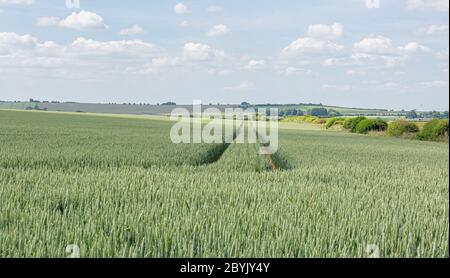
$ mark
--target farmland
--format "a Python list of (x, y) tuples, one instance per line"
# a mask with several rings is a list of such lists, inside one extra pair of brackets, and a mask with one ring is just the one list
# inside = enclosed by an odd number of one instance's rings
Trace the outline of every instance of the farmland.
[[(170, 114), (174, 107), (173, 105), (161, 105), (139, 104), (125, 103), (121, 104), (105, 103), (101, 104), (66, 102), (62, 103), (48, 102), (4, 102), (0, 101), (0, 109), (9, 109), (24, 110), (28, 107), (29, 108), (39, 107), (39, 109), (44, 109), (50, 111), (100, 113), (125, 114), (165, 115)], [(380, 114), (387, 115), (394, 114), (396, 115), (400, 113), (381, 109), (372, 109), (350, 108), (312, 104), (300, 104), (296, 105), (258, 105), (254, 108), (279, 108), (280, 110), (291, 109), (300, 109), (306, 112), (307, 111), (313, 108), (323, 108), (335, 110), (343, 114), (353, 115), (366, 114)], [(205, 108), (209, 108), (213, 107), (222, 110), (229, 108), (236, 108), (240, 105), (219, 105), (205, 104)], [(177, 107), (182, 108), (191, 109), (193, 105), (177, 105)]]
[(277, 155), (281, 168), (275, 171), (266, 156), (258, 155), (258, 145), (185, 144), (173, 145), (169, 137), (172, 122), (153, 119), (8, 111), (0, 111), (0, 257), (66, 257), (66, 245), (78, 244), (81, 257), (367, 257), (366, 248), (370, 243), (379, 246), (381, 257), (449, 257), (449, 149), (446, 143), (414, 141), (383, 137), (371, 137), (333, 131), (288, 128), (280, 130), (280, 149)]

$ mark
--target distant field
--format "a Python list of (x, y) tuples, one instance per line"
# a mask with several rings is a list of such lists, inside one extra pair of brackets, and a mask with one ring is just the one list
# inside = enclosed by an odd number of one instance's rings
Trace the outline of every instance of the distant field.
[[(387, 110), (383, 109), (368, 109), (354, 108), (350, 108), (334, 106), (322, 105), (323, 106), (317, 105), (282, 105), (284, 106), (279, 106), (280, 109), (298, 109), (303, 111), (306, 112), (314, 108), (324, 108), (330, 110), (334, 110), (340, 113), (345, 114), (378, 114), (387, 114), (392, 113)], [(269, 106), (265, 106), (263, 105), (259, 107), (271, 107)]]
[[(168, 105), (156, 105), (122, 104), (102, 104), (80, 103), (48, 103), (12, 102), (0, 102), (0, 109), (11, 109), (24, 110), (28, 107), (35, 107), (36, 105), (41, 109), (46, 109), (49, 111), (74, 112), (97, 113), (120, 114), (133, 114), (156, 115), (170, 115), (170, 114), (174, 108), (185, 108), (192, 112), (192, 105), (180, 105), (176, 106)], [(203, 109), (214, 108), (218, 108), (223, 111), (226, 108), (232, 108), (238, 106), (219, 105), (221, 106), (213, 105), (204, 105)]]
[[(23, 110), (29, 107), (33, 107), (37, 105), (42, 109), (46, 109), (50, 111), (75, 112), (107, 113), (116, 114), (144, 114), (153, 115), (170, 114), (175, 107), (176, 106), (156, 105), (122, 104), (98, 104), (76, 103), (48, 103), (12, 102), (0, 102), (0, 109), (14, 109)], [(367, 109), (349, 108), (330, 106), (304, 105), (287, 105), (283, 106), (274, 106), (280, 109), (291, 109), (293, 108), (303, 110), (305, 112), (313, 108), (317, 108), (321, 107), (335, 110), (343, 114), (384, 114), (389, 113), (389, 111), (380, 109)], [(226, 108), (234, 108), (239, 107), (236, 105), (204, 105), (205, 109), (213, 107), (218, 108), (223, 111)], [(192, 109), (192, 105), (182, 105), (177, 107), (185, 108), (191, 111)], [(267, 106), (258, 106), (262, 108)]]
[(274, 171), (269, 158), (258, 154), (258, 146), (250, 144), (238, 145), (174, 145), (168, 140), (172, 122), (147, 119), (38, 112), (0, 111), (0, 257), (66, 257), (66, 245), (79, 244), (82, 257), (366, 257), (367, 244), (377, 244), (381, 257), (449, 257), (449, 153), (448, 144), (363, 136), (339, 132), (289, 128), (289, 124), (283, 124), (280, 133), (280, 149), (275, 158), (280, 169)]

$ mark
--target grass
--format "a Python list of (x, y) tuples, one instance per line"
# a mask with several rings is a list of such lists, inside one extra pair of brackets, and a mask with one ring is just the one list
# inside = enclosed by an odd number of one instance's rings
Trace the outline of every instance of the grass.
[[(290, 167), (273, 172), (266, 157), (257, 155), (258, 144), (231, 145), (222, 152), (216, 152), (220, 145), (172, 145), (168, 138), (171, 122), (105, 117), (0, 111), (0, 257), (66, 257), (65, 249), (68, 244), (79, 244), (82, 257), (365, 257), (367, 244), (378, 244), (382, 257), (449, 257), (449, 225), (448, 144), (414, 141), (382, 137), (372, 137), (329, 131), (282, 129), (280, 133), (280, 149), (277, 159), (287, 162)], [(216, 161), (210, 157), (220, 154)]]

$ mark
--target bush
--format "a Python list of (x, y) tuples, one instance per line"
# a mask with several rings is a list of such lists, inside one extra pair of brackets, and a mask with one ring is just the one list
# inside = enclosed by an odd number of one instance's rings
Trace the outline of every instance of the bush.
[(315, 124), (324, 124), (328, 121), (324, 118), (318, 118), (312, 122)]
[(336, 124), (343, 124), (343, 123), (346, 119), (347, 118), (339, 117), (335, 117), (328, 119), (326, 123), (326, 128), (328, 129), (335, 125)]
[(306, 122), (312, 123), (313, 122), (318, 119), (318, 117), (312, 116), (306, 115), (308, 116), (303, 116), (303, 121)]
[(292, 122), (301, 123), (306, 122), (311, 123), (318, 119), (318, 117), (308, 116), (308, 115), (306, 116), (289, 116), (283, 119), (282, 122)]
[(422, 130), (417, 136), (418, 140), (436, 141), (441, 140), (446, 138), (444, 137), (448, 137), (449, 131), (449, 120), (447, 119), (440, 120), (436, 119), (431, 121), (426, 124), (425, 125)]
[(343, 126), (344, 128), (353, 131), (351, 132), (355, 132), (355, 129), (358, 124), (362, 121), (368, 119), (365, 117), (356, 117), (354, 118), (348, 118), (344, 121)]
[(388, 123), (385, 121), (381, 119), (366, 119), (361, 121), (360, 121), (357, 125), (354, 130), (354, 132), (362, 134), (366, 134), (370, 131), (385, 131), (388, 127)]
[(388, 136), (399, 137), (405, 134), (406, 133), (416, 133), (420, 130), (416, 123), (407, 121), (395, 121), (390, 124), (387, 130), (387, 134)]

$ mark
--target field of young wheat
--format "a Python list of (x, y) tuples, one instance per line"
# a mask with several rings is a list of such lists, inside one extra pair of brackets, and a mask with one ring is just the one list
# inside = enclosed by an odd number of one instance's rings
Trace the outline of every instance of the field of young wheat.
[(153, 120), (28, 112), (0, 111), (0, 257), (67, 257), (66, 246), (78, 245), (82, 257), (367, 257), (367, 245), (377, 246), (381, 257), (449, 257), (449, 144), (363, 136), (338, 132), (280, 129), (280, 151), (272, 157), (259, 155), (257, 144), (172, 144), (169, 135), (173, 122)]

